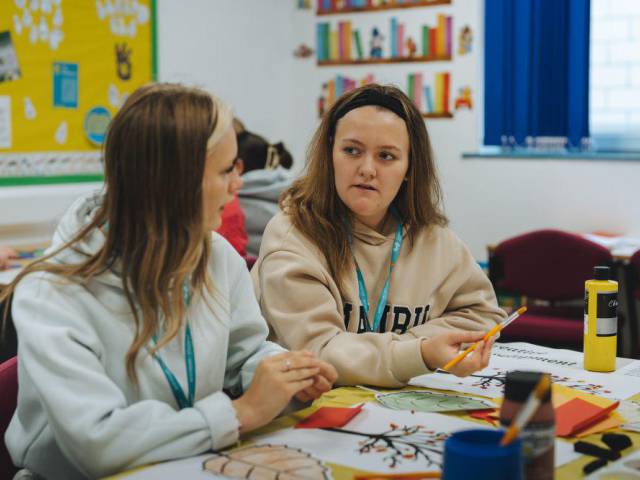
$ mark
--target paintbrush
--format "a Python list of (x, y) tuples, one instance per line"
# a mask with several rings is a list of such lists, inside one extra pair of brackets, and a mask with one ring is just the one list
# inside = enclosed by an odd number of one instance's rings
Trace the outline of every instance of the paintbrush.
[[(495, 326), (489, 331), (485, 335), (481, 341), (485, 341), (485, 342), (505, 328), (527, 310), (526, 306), (520, 308), (510, 316), (503, 322)], [(459, 354), (444, 366), (442, 369), (447, 371), (456, 365), (461, 361), (471, 352), (476, 349), (480, 342), (480, 341), (474, 343), (465, 350)]]

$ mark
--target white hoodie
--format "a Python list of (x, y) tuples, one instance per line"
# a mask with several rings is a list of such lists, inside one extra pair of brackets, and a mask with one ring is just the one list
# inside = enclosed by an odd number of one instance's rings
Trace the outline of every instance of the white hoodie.
[[(73, 283), (46, 273), (29, 274), (17, 287), (11, 308), (19, 339), (19, 386), (18, 407), (5, 436), (6, 445), (15, 464), (50, 479), (69, 479), (104, 476), (142, 464), (193, 455), (227, 446), (237, 441), (239, 424), (231, 400), (221, 389), (241, 392), (250, 383), (259, 359), (283, 351), (281, 347), (266, 341), (268, 330), (257, 304), (245, 262), (222, 237), (214, 233), (209, 271), (215, 294), (193, 298), (187, 313), (193, 339), (196, 364), (196, 391), (194, 407), (179, 410), (169, 385), (157, 361), (143, 348), (135, 363), (140, 385), (136, 388), (126, 376), (125, 355), (134, 337), (134, 320), (123, 292), (121, 278), (112, 271), (87, 282)], [(71, 238), (81, 227), (90, 221), (102, 199), (101, 194), (92, 194), (75, 202), (63, 218), (54, 236), (52, 250)], [(187, 392), (183, 328), (174, 340), (160, 350), (160, 356)], [(78, 246), (85, 253), (93, 253), (104, 241), (103, 233), (96, 231)], [(55, 257), (59, 262), (76, 263), (85, 258), (69, 249)]]

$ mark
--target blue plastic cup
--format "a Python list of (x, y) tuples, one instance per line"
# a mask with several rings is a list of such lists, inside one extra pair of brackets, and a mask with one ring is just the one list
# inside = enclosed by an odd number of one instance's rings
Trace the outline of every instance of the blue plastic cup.
[(443, 480), (523, 480), (523, 463), (521, 442), (518, 438), (505, 447), (498, 445), (504, 433), (503, 431), (480, 429), (473, 429), (456, 432), (445, 441), (443, 465)]

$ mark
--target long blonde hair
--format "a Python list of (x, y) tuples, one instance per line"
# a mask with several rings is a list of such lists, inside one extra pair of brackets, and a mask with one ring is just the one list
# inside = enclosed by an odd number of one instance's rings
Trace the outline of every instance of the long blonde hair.
[(343, 294), (344, 275), (352, 264), (348, 238), (352, 214), (339, 197), (335, 185), (335, 174), (332, 158), (335, 128), (340, 114), (354, 102), (360, 102), (366, 95), (387, 97), (402, 109), (409, 138), (409, 163), (407, 176), (393, 202), (407, 229), (411, 248), (416, 234), (422, 228), (432, 225), (447, 225), (447, 220), (441, 208), (442, 195), (428, 133), (422, 116), (413, 103), (402, 91), (395, 87), (375, 84), (368, 84), (342, 95), (325, 114), (308, 148), (306, 171), (281, 197), (281, 208), (289, 215), (294, 226), (319, 248), (326, 260), (331, 274)]
[[(126, 355), (126, 367), (129, 378), (136, 384), (135, 360), (141, 349), (149, 344), (155, 333), (160, 337), (155, 349), (162, 347), (177, 335), (183, 323), (185, 306), (181, 289), (186, 281), (195, 294), (213, 290), (213, 286), (207, 272), (210, 250), (210, 233), (204, 229), (202, 183), (207, 151), (217, 143), (231, 124), (232, 116), (228, 108), (218, 100), (202, 90), (174, 84), (152, 84), (142, 87), (133, 93), (114, 117), (109, 127), (104, 150), (106, 193), (92, 220), (64, 245), (27, 267), (8, 285), (0, 291), (0, 302), (10, 300), (18, 283), (27, 273), (43, 271), (77, 282), (85, 282), (109, 270), (115, 271), (122, 280), (122, 286), (135, 321), (135, 336)], [(106, 241), (96, 252), (77, 264), (61, 264), (46, 261), (69, 248), (82, 255), (76, 245), (97, 229), (103, 229)]]

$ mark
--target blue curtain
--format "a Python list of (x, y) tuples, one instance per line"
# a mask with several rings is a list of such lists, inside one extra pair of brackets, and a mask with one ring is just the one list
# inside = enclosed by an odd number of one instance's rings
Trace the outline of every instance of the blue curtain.
[(579, 147), (583, 138), (589, 137), (589, 44), (590, 0), (485, 0), (485, 98), (484, 141), (485, 145), (501, 145), (503, 136), (514, 137), (518, 145), (523, 145), (527, 136), (550, 136), (567, 137), (572, 147)]

